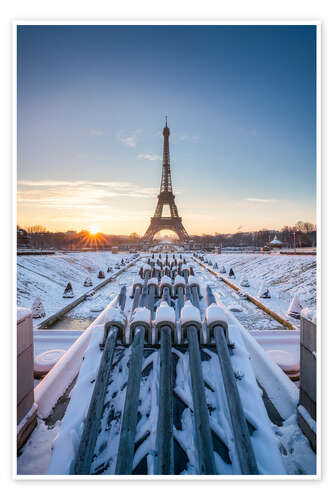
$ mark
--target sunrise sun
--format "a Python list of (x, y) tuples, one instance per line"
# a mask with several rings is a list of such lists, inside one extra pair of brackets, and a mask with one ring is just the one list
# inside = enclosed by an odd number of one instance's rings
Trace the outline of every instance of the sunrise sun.
[(99, 232), (99, 226), (96, 224), (92, 224), (90, 227), (89, 232), (93, 235)]

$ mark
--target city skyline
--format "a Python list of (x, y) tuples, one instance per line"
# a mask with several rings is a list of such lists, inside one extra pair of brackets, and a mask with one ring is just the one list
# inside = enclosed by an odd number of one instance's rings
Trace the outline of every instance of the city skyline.
[(18, 28), (18, 223), (22, 226), (41, 224), (52, 230), (78, 230), (94, 227), (107, 234), (143, 234), (155, 209), (161, 174), (164, 118), (167, 113), (170, 132), (171, 173), (177, 205), (189, 234), (230, 233), (239, 230), (277, 229), (303, 219), (315, 223), (316, 177), (315, 119), (316, 103), (315, 26), (25, 26)]

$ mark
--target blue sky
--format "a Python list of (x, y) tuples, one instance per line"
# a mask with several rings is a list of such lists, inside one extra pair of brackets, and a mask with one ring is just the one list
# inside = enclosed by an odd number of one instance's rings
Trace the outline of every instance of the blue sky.
[(154, 211), (160, 182), (162, 146), (161, 133), (166, 113), (171, 132), (170, 142), (172, 177), (178, 207), (188, 232), (195, 234), (259, 229), (264, 227), (275, 228), (301, 220), (315, 221), (316, 166), (315, 135), (315, 72), (315, 26), (23, 26), (18, 28), (18, 222), (24, 226), (40, 223), (52, 230), (89, 228), (93, 223), (106, 233), (125, 234), (134, 231), (143, 234)]

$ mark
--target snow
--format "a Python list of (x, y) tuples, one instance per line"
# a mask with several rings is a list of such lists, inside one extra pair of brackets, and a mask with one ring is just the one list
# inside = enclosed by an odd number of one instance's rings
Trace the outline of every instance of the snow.
[[(132, 286), (133, 288), (137, 285), (141, 285), (141, 287), (144, 283), (144, 280), (138, 275), (134, 278)], [(152, 277), (151, 279), (153, 279)]]
[(32, 310), (32, 318), (40, 318), (45, 316), (45, 311), (42, 303), (40, 297), (36, 297), (32, 305), (31, 312)]
[(17, 323), (20, 323), (27, 318), (31, 317), (31, 315), (32, 313), (30, 309), (22, 307), (17, 307)]
[[(86, 293), (87, 289), (83, 285), (85, 278), (90, 277), (94, 286), (100, 283), (97, 274), (100, 269), (106, 270), (108, 266), (113, 266), (119, 262), (124, 255), (101, 251), (99, 252), (80, 252), (64, 253), (58, 252), (52, 255), (33, 255), (17, 257), (17, 305), (30, 308), (35, 297), (40, 296), (47, 317), (68, 305), (68, 299), (62, 297), (65, 286), (70, 280), (77, 296)], [(74, 318), (85, 318), (89, 317), (93, 319), (95, 315), (89, 311), (91, 305), (84, 301), (67, 315)], [(119, 289), (119, 282), (112, 282), (98, 291), (98, 295), (104, 299), (104, 308), (110, 300), (110, 293), (117, 293)], [(35, 319), (32, 323), (38, 324), (41, 320)]]
[(277, 349), (272, 349), (266, 351), (269, 356), (283, 371), (288, 372), (294, 372), (299, 371), (300, 367), (300, 363), (299, 356), (296, 355), (287, 350)]
[(240, 286), (243, 287), (248, 287), (250, 286), (249, 282), (247, 278), (243, 278), (240, 283)]
[(299, 413), (301, 414), (304, 420), (305, 420), (312, 432), (316, 433), (316, 422), (310, 415), (304, 406), (300, 405), (299, 404), (298, 409)]
[(316, 324), (316, 310), (311, 309), (313, 308), (305, 307), (307, 308), (303, 308), (301, 312), (301, 316)]
[(157, 326), (162, 323), (170, 323), (175, 324), (175, 310), (171, 306), (170, 307), (166, 301), (162, 301), (159, 307), (157, 308), (156, 312), (155, 321), (155, 325)]
[[(38, 415), (45, 419), (50, 413), (53, 407), (59, 398), (65, 391), (74, 379), (80, 369), (82, 361), (86, 356), (86, 351), (89, 345), (90, 339), (92, 336), (95, 342), (101, 335), (101, 341), (104, 334), (104, 325), (107, 319), (110, 315), (110, 310), (115, 307), (116, 297), (109, 305), (95, 320), (72, 345), (64, 355), (60, 359), (41, 382), (35, 389), (35, 401), (38, 405)], [(100, 354), (99, 343), (98, 346), (98, 352), (97, 361)]]
[(183, 276), (177, 275), (176, 276), (174, 281), (174, 285), (175, 287), (178, 286), (184, 286), (185, 288), (185, 280)]
[(160, 285), (161, 287), (165, 286), (169, 286), (171, 287), (172, 285), (172, 281), (170, 277), (165, 275), (161, 277)]
[(188, 282), (189, 286), (192, 286), (197, 285), (200, 289), (199, 281), (197, 277), (192, 275), (190, 277), (189, 275)]
[(186, 301), (183, 308), (182, 308), (180, 321), (182, 326), (186, 325), (188, 323), (201, 323), (201, 319), (200, 312), (198, 308), (192, 305), (191, 301), (187, 300)]
[(137, 307), (134, 312), (131, 320), (131, 324), (142, 323), (149, 325), (150, 325), (151, 321), (151, 312), (148, 308), (144, 307)]
[(158, 287), (158, 279), (155, 277), (153, 277), (149, 279), (148, 282), (148, 286), (150, 285), (154, 285)]
[(98, 294), (96, 296), (95, 293), (92, 297), (90, 305), (90, 311), (93, 312), (100, 312), (104, 310), (105, 306), (105, 301), (102, 296)]
[(87, 287), (93, 286), (93, 284), (91, 278), (89, 276), (85, 279), (84, 284), (84, 286)]
[(65, 353), (66, 351), (62, 349), (52, 349), (39, 354), (35, 357), (34, 362), (34, 372), (40, 375), (44, 375), (52, 369), (53, 367)]
[(69, 330), (57, 330), (56, 335), (54, 330), (42, 330), (34, 330), (33, 334), (34, 350), (34, 355), (35, 357), (42, 353), (51, 349), (62, 349), (66, 352), (69, 348), (77, 339), (83, 332), (78, 330), (73, 331)]
[(271, 425), (280, 443), (280, 449), (285, 468), (289, 475), (316, 475), (316, 455), (311, 448), (308, 439), (305, 437), (297, 423), (296, 413), (292, 413), (285, 421), (282, 426)]
[(224, 310), (228, 319), (229, 329), (229, 337), (232, 337), (232, 332), (235, 328), (240, 331), (246, 349), (252, 362), (251, 364), (254, 371), (255, 375), (259, 382), (265, 389), (270, 399), (282, 418), (287, 418), (296, 412), (299, 396), (299, 392), (296, 386), (291, 382), (287, 376), (275, 363), (273, 364), (271, 360), (261, 345), (250, 334), (237, 319), (223, 304), (218, 301), (218, 303)]
[(97, 319), (96, 324), (100, 324), (112, 322), (115, 323), (125, 326), (127, 321), (126, 316), (123, 312), (119, 307), (109, 307), (100, 318)]
[(299, 321), (286, 315), (290, 302), (297, 293), (303, 306), (314, 308), (316, 307), (316, 256), (308, 255), (300, 256), (276, 254), (276, 255), (260, 253), (237, 253), (230, 252), (218, 255), (209, 254), (213, 262), (217, 262), (220, 268), (223, 266), (232, 266), (236, 275), (235, 283), (239, 284), (241, 280), (237, 276), (246, 276), (250, 283), (249, 294), (256, 296), (260, 282), (264, 280), (269, 288), (271, 295), (269, 302), (270, 308), (296, 325), (299, 325)]
[(59, 420), (53, 428), (48, 428), (42, 419), (38, 418), (37, 421), (37, 426), (28, 440), (20, 452), (17, 461), (17, 475), (41, 475), (46, 473), (48, 464), (51, 456), (52, 446), (53, 441), (59, 430), (60, 423)]
[(288, 309), (288, 315), (295, 314), (300, 315), (302, 308), (298, 294), (295, 294), (292, 300)]
[[(47, 474), (69, 474), (72, 460), (77, 449), (82, 431), (84, 419), (87, 413), (97, 374), (98, 368), (102, 354), (100, 347), (104, 334), (104, 326), (105, 322), (110, 316), (110, 310), (114, 308), (116, 298), (84, 333), (80, 338), (84, 337), (84, 348), (79, 350), (84, 353), (84, 359), (78, 377), (76, 384), (71, 393), (71, 398), (64, 418), (61, 427), (61, 431), (54, 442), (54, 450), (50, 462)], [(116, 383), (122, 383), (122, 377), (126, 376), (126, 371), (123, 370), (122, 376), (116, 377)], [(145, 313), (139, 313), (137, 318), (141, 320)], [(128, 355), (124, 356), (126, 363), (128, 360)], [(126, 349), (126, 353), (129, 353), (130, 349)], [(74, 348), (74, 353), (78, 350)], [(51, 371), (46, 378), (50, 376)], [(64, 357), (69, 353), (69, 350)]]
[(266, 281), (262, 281), (260, 286), (259, 288), (258, 295), (256, 295), (260, 298), (271, 298), (270, 292), (265, 282)]
[[(281, 344), (264, 342), (268, 337), (259, 333), (254, 339), (227, 307), (233, 304), (237, 306), (238, 295), (228, 287), (228, 299), (210, 306), (209, 323), (222, 315), (229, 326), (230, 340), (236, 345), (231, 360), (234, 372), (238, 374), (237, 384), (247, 420), (256, 428), (251, 437), (260, 472), (264, 474), (306, 473), (312, 475), (315, 465), (315, 456), (309, 448), (306, 438), (300, 433), (295, 417), (299, 391), (265, 351), (285, 351), (284, 362), (288, 356), (292, 357), (294, 344), (284, 339), (290, 332), (280, 335)], [(71, 393), (71, 398), (57, 438), (54, 443), (54, 450), (49, 465), (48, 474), (69, 474), (72, 460), (77, 449), (95, 381), (101, 355), (99, 344), (103, 338), (105, 322), (119, 320), (126, 324), (126, 317), (113, 301), (108, 307), (81, 336), (85, 347), (73, 344), (56, 366), (61, 364), (72, 348), (73, 360), (80, 370), (76, 384)], [(105, 474), (114, 473), (119, 437), (122, 410), (125, 396), (131, 346), (115, 354), (113, 374), (106, 398), (106, 407), (96, 445), (96, 450), (102, 450), (92, 463), (92, 472), (108, 463)], [(156, 436), (158, 415), (159, 354), (156, 349), (144, 359), (142, 369), (152, 366), (148, 375), (142, 377), (140, 388), (139, 418), (136, 437), (137, 445), (134, 458), (134, 466), (147, 455), (148, 473), (155, 473)], [(226, 396), (220, 374), (219, 362), (216, 354), (209, 349), (204, 349), (207, 356), (203, 362), (203, 372), (206, 385), (214, 389), (205, 388), (207, 401), (210, 409), (210, 424), (214, 431), (229, 448), (232, 465), (226, 463), (215, 453), (217, 470), (221, 474), (238, 474), (238, 467), (226, 403)], [(186, 454), (189, 460), (181, 474), (198, 474), (196, 450), (194, 442), (193, 407), (189, 373), (189, 354), (172, 349), (177, 356), (175, 392), (186, 405), (179, 418), (180, 424), (174, 430), (175, 438)], [(48, 435), (54, 431), (42, 427), (40, 421), (34, 435), (39, 439), (40, 452), (44, 458), (43, 464), (36, 453), (28, 459), (22, 459), (23, 470), (35, 470), (27, 473), (45, 474), (50, 457), (51, 444)], [(256, 377), (265, 389), (280, 414), (287, 419), (282, 427), (271, 426), (256, 381)], [(187, 300), (181, 313), (180, 323), (195, 322), (201, 323), (201, 313)], [(157, 309), (154, 324), (174, 318), (176, 312), (163, 300)], [(149, 309), (137, 308), (131, 321), (140, 322), (151, 321)], [(276, 289), (270, 285), (275, 302), (287, 312), (286, 302), (275, 295)], [(202, 286), (207, 283), (205, 272), (195, 270), (196, 277)], [(56, 376), (55, 393), (68, 383)], [(51, 379), (44, 391), (44, 398), (54, 393)], [(251, 275), (252, 290), (258, 288), (259, 278)], [(108, 426), (108, 418), (110, 411), (119, 416)], [(120, 288), (119, 280), (111, 285), (113, 294)], [(227, 286), (210, 277), (215, 280), (215, 289)], [(242, 274), (233, 261), (236, 277)], [(129, 315), (131, 303), (126, 303), (125, 313)], [(258, 320), (257, 329), (261, 330), (265, 323)], [(242, 314), (247, 315), (247, 301), (241, 301), (246, 304)], [(65, 373), (69, 366), (63, 365), (64, 375), (69, 379)], [(260, 278), (270, 283), (270, 279), (265, 276)], [(85, 315), (88, 309), (86, 304), (82, 310)], [(127, 283), (129, 272), (123, 279)], [(43, 379), (47, 380), (54, 369)], [(238, 259), (250, 257), (244, 254)], [(262, 341), (262, 347), (255, 340)], [(283, 464), (279, 448), (283, 454)], [(24, 448), (22, 457), (27, 453)], [(294, 331), (289, 335), (294, 338)]]
[(240, 305), (236, 304), (232, 304), (228, 306), (228, 309), (233, 312), (242, 312), (244, 311), (242, 307)]
[(213, 303), (208, 307), (207, 306), (206, 311), (205, 315), (207, 326), (209, 326), (215, 323), (220, 323), (226, 326), (227, 328), (228, 324), (228, 319), (223, 308), (216, 304), (217, 303)]

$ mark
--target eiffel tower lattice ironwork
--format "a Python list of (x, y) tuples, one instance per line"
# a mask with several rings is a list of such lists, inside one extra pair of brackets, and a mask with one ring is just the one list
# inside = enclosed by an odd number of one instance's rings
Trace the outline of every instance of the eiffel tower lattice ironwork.
[[(178, 214), (178, 210), (175, 201), (175, 197), (172, 190), (170, 162), (169, 143), (170, 129), (168, 128), (167, 119), (163, 131), (164, 140), (163, 153), (163, 159), (162, 174), (160, 190), (158, 197), (158, 201), (154, 215), (151, 219), (150, 224), (143, 238), (146, 241), (151, 241), (156, 233), (162, 230), (166, 229), (174, 231), (178, 236), (181, 242), (189, 239), (188, 234), (183, 225), (182, 219)], [(162, 216), (164, 205), (168, 205), (170, 209), (170, 216), (168, 217)]]

